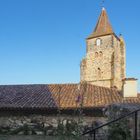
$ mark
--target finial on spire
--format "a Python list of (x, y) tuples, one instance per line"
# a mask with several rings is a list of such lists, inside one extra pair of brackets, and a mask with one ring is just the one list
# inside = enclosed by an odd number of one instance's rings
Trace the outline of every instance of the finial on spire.
[(103, 8), (102, 6), (102, 10), (105, 10), (104, 6)]

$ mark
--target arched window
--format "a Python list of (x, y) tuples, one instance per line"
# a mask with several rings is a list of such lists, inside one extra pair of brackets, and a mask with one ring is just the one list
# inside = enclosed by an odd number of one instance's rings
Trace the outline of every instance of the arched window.
[(102, 51), (100, 51), (99, 54), (100, 57), (104, 56), (103, 55)]
[(95, 57), (98, 57), (98, 52), (95, 52)]
[(100, 38), (99, 37), (96, 41), (96, 46), (100, 46), (101, 44), (102, 43)]

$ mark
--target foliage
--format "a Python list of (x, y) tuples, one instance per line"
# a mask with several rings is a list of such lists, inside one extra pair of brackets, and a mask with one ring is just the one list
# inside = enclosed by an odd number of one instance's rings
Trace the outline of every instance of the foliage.
[(128, 123), (129, 123), (127, 119), (123, 119), (125, 120), (122, 120), (113, 124), (109, 126), (109, 135), (108, 140), (112, 140), (113, 137), (113, 140), (119, 140), (117, 139), (122, 140), (131, 140), (131, 133), (129, 128), (128, 127)]
[(6, 127), (1, 126), (0, 129), (0, 134), (6, 135), (4, 134), (6, 134), (10, 131), (10, 127), (6, 126)]
[(59, 121), (57, 129), (57, 136), (61, 136), (60, 137), (62, 140), (65, 139), (66, 136), (70, 138), (71, 139), (78, 139), (76, 140), (80, 139), (81, 132), (82, 130), (78, 128), (80, 128), (78, 122), (74, 120), (70, 119), (66, 119), (68, 120), (65, 120), (65, 124), (63, 123), (64, 121), (60, 121), (59, 119)]
[[(129, 124), (130, 118), (123, 118), (123, 119), (113, 123), (110, 126), (109, 124), (108, 131), (108, 140), (130, 140), (132, 139), (131, 134), (130, 127), (129, 129)], [(108, 118), (108, 122), (109, 121), (113, 120), (119, 117), (128, 113), (129, 111), (128, 109), (124, 108), (122, 107), (124, 106), (111, 105), (110, 107), (109, 105), (105, 112), (105, 114)]]

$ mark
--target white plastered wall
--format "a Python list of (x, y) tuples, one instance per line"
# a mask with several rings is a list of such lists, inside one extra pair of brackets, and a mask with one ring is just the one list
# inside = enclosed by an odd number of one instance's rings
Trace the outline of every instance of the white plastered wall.
[(137, 80), (135, 79), (131, 80), (124, 80), (123, 90), (123, 94), (124, 98), (127, 97), (137, 97)]

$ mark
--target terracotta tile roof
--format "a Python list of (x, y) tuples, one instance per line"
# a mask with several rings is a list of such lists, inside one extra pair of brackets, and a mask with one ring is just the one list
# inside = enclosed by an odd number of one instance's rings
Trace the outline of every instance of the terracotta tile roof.
[(138, 98), (131, 98), (123, 99), (121, 93), (115, 89), (110, 89), (108, 88), (91, 85), (80, 85), (80, 90), (78, 84), (55, 84), (49, 85), (45, 84), (43, 85), (6, 85), (8, 86), (1, 85), (0, 88), (0, 109), (5, 108), (13, 108), (11, 109), (18, 108), (38, 108), (47, 109), (56, 108), (60, 107), (64, 109), (80, 107), (81, 102), (83, 102), (83, 107), (86, 108), (103, 107), (110, 104), (115, 103), (140, 103), (140, 95), (138, 95)]
[(113, 30), (108, 18), (106, 10), (103, 8), (101, 14), (99, 18), (96, 26), (93, 33), (86, 39), (88, 39), (97, 37), (110, 34), (114, 34)]

